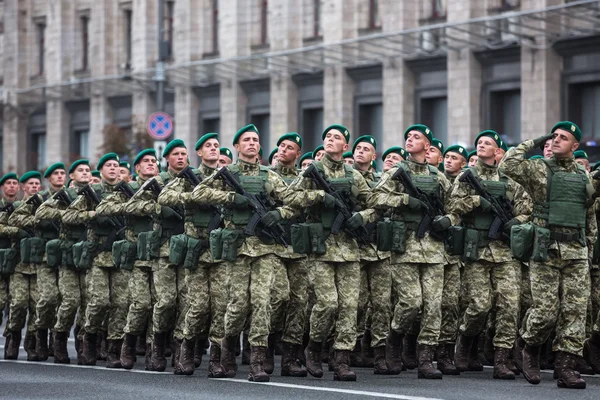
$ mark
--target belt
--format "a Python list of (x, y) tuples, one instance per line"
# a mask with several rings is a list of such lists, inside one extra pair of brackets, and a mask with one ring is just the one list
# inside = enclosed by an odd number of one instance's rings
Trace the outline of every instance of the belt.
[(570, 233), (563, 233), (551, 231), (550, 234), (550, 239), (562, 242), (567, 242), (580, 240), (581, 236), (580, 232)]

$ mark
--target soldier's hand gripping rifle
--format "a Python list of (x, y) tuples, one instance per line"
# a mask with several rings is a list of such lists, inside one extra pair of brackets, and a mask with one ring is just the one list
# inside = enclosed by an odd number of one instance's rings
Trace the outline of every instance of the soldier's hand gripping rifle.
[(500, 239), (506, 241), (510, 241), (510, 236), (503, 231), (503, 226), (512, 219), (514, 218), (514, 213), (512, 205), (506, 196), (496, 197), (490, 195), (480, 182), (473, 174), (471, 170), (466, 170), (459, 179), (459, 181), (467, 184), (473, 188), (477, 193), (480, 196), (486, 200), (491, 204), (491, 210), (495, 217), (489, 229), (488, 236), (491, 239)]
[[(99, 196), (97, 192), (88, 184), (79, 190), (78, 194), (82, 195), (92, 202), (94, 209), (99, 205), (102, 200)], [(125, 227), (125, 222), (118, 218), (114, 217), (109, 217), (108, 220), (110, 225), (116, 229), (119, 233), (123, 231)]]
[(213, 179), (222, 179), (225, 184), (233, 189), (237, 193), (249, 199), (249, 205), (253, 208), (254, 212), (245, 228), (244, 233), (248, 235), (255, 236), (259, 233), (272, 239), (286, 247), (289, 246), (285, 239), (285, 231), (281, 224), (277, 223), (267, 228), (263, 227), (257, 229), (261, 219), (271, 208), (273, 204), (269, 201), (246, 191), (238, 181), (231, 173), (228, 168), (223, 167), (214, 175)]
[(5, 212), (9, 215), (11, 215), (15, 210), (14, 204), (12, 203), (7, 203), (1, 210), (0, 208), (0, 212)]
[[(193, 172), (193, 170), (189, 165), (178, 174), (178, 177), (186, 180), (194, 187), (195, 187), (202, 182), (201, 178)], [(210, 206), (213, 216), (206, 227), (208, 234), (221, 225), (222, 220), (222, 216), (218, 207)]]
[(54, 198), (60, 203), (67, 207), (71, 204), (73, 200), (66, 190), (64, 188), (55, 193)]
[(27, 200), (25, 203), (29, 205), (32, 205), (33, 209), (33, 214), (37, 210), (42, 203), (42, 200), (38, 194), (34, 194), (28, 199)]
[(437, 240), (443, 240), (444, 236), (441, 234), (430, 229), (432, 223), (436, 217), (445, 215), (444, 207), (442, 202), (438, 196), (429, 194), (415, 186), (411, 178), (403, 168), (399, 167), (392, 177), (392, 179), (401, 182), (405, 189), (406, 194), (419, 200), (425, 205), (425, 214), (421, 220), (416, 231), (416, 236), (419, 238), (423, 238), (428, 230), (432, 237)]
[(134, 195), (135, 193), (134, 191), (129, 184), (123, 181), (121, 181), (116, 185), (115, 190), (116, 190), (122, 193), (127, 199), (131, 199)]
[[(140, 191), (151, 191), (156, 199), (157, 199), (161, 192), (163, 188), (154, 176), (148, 180), (144, 183), (140, 189)], [(172, 206), (174, 207), (170, 207), (175, 213), (179, 220), (184, 220), (184, 212), (182, 208), (177, 206)]]
[[(332, 224), (331, 233), (336, 234), (340, 232), (344, 226), (344, 223), (353, 216), (353, 211), (356, 206), (356, 204), (352, 196), (341, 196), (340, 193), (336, 192), (320, 173), (312, 163), (304, 172), (304, 176), (310, 179), (316, 184), (319, 189), (323, 190), (328, 194), (334, 197), (336, 201), (336, 211), (338, 212)], [(356, 239), (359, 243), (364, 244), (369, 243), (369, 233), (365, 227), (363, 226), (353, 230), (344, 228), (344, 231), (350, 236)]]

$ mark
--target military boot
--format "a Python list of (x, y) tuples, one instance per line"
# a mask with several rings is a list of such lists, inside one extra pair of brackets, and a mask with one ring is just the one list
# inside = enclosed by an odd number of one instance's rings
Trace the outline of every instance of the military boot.
[(322, 344), (322, 349), (320, 357), (322, 363), (328, 363), (329, 361), (330, 350), (330, 346), (328, 341), (324, 341)]
[(14, 360), (18, 359), (19, 351), (21, 340), (21, 332), (19, 331), (8, 330), (6, 336), (5, 346), (4, 359), (10, 360)]
[(165, 358), (171, 357), (174, 351), (173, 335), (173, 331), (169, 331), (165, 336), (165, 341), (164, 352)]
[(145, 358), (145, 370), (148, 371), (154, 371), (154, 367), (152, 364), (152, 344), (147, 342), (146, 349), (150, 349), (150, 351), (146, 351)]
[(36, 349), (36, 334), (34, 333), (27, 333), (24, 342), (24, 349), (26, 350), (27, 356), (27, 361), (39, 361), (39, 357), (35, 349)]
[(292, 344), (284, 341), (282, 342), (283, 348), (283, 352), (281, 362), (281, 376), (303, 377), (307, 377), (307, 371), (302, 364), (298, 361), (296, 356), (297, 352), (298, 345)]
[(54, 334), (53, 330), (49, 330), (48, 349), (48, 353), (49, 357), (54, 357)]
[(484, 368), (479, 356), (480, 352), (480, 349), (483, 350), (483, 346), (480, 347), (479, 342), (484, 340), (484, 338), (477, 334), (474, 339), (470, 350), (469, 357), (468, 366), (467, 371), (483, 371)]
[(250, 356), (251, 346), (250, 346), (247, 333), (243, 333), (243, 338), (242, 347), (243, 345), (242, 354), (242, 365), (249, 365), (250, 361)]
[(239, 341), (239, 336), (230, 336), (226, 337), (222, 340), (221, 351), (221, 365), (225, 370), (228, 378), (232, 378), (236, 376), (237, 370), (237, 365), (235, 355), (235, 345), (236, 341)]
[(308, 373), (314, 377), (321, 378), (323, 375), (323, 369), (321, 359), (322, 347), (322, 342), (316, 342), (310, 339), (308, 345), (305, 350), (306, 366)]
[(328, 341), (328, 346), (327, 344), (328, 351), (328, 355), (327, 359), (328, 369), (329, 372), (333, 372), (335, 369), (335, 355), (332, 341)]
[(575, 370), (581, 373), (581, 374), (590, 375), (595, 375), (595, 371), (593, 367), (588, 363), (584, 357), (578, 356), (576, 358), (576, 363)]
[(394, 375), (400, 374), (403, 369), (402, 355), (403, 349), (404, 335), (401, 335), (392, 329), (391, 329), (386, 340), (387, 343), (386, 348), (387, 353), (386, 356), (387, 357), (391, 372)]
[(516, 368), (521, 372), (523, 371), (522, 354), (523, 349), (525, 345), (525, 343), (523, 339), (519, 336), (518, 336), (515, 342), (513, 350), (513, 361)]
[(268, 346), (266, 352), (266, 357), (263, 364), (264, 371), (269, 375), (273, 373), (274, 369), (274, 355), (276, 344), (276, 334), (271, 332), (268, 336)]
[(582, 389), (586, 389), (586, 383), (575, 369), (577, 361), (575, 355), (564, 352), (558, 352), (556, 358), (556, 368), (558, 371), (557, 387), (561, 388)]
[(251, 346), (250, 363), (250, 367), (248, 377), (248, 381), (259, 382), (269, 382), (270, 378), (268, 373), (264, 369), (264, 364), (266, 357), (267, 348), (262, 346)]
[(99, 331), (98, 333), (97, 348), (97, 359), (100, 360), (106, 361), (108, 356), (107, 348), (108, 348), (107, 336), (107, 332), (105, 331)]
[(351, 371), (349, 365), (350, 351), (344, 350), (336, 350), (334, 356), (335, 356), (334, 369), (334, 375), (333, 379), (337, 381), (356, 381), (357, 378), (355, 372)]
[(479, 345), (480, 350), (479, 353), (479, 358), (480, 362), (484, 365), (491, 366), (495, 364), (495, 356), (496, 358), (495, 349), (493, 343), (493, 334), (486, 330), (486, 335), (481, 337)]
[(195, 341), (194, 352), (194, 366), (195, 368), (199, 368), (201, 364), (202, 360), (202, 356), (206, 353), (205, 343), (206, 339), (199, 339)]
[(78, 362), (79, 360), (82, 349), (81, 348), (81, 341), (79, 337), (79, 334), (81, 330), (81, 327), (78, 325), (76, 325), (74, 329), (74, 336), (75, 346), (76, 352), (78, 356)]
[(466, 372), (469, 367), (469, 357), (472, 346), (473, 348), (473, 343), (474, 337), (460, 334), (458, 338), (457, 346), (454, 358), (455, 366), (459, 372)]
[(355, 343), (354, 349), (351, 351), (350, 356), (350, 366), (355, 367), (359, 367), (361, 368), (366, 367), (366, 363), (362, 356), (363, 354), (362, 350), (361, 341), (360, 337)]
[(418, 378), (427, 379), (442, 379), (442, 372), (435, 368), (433, 364), (434, 346), (418, 344)]
[(440, 343), (436, 349), (437, 369), (441, 371), (443, 375), (459, 375), (460, 373), (454, 364), (452, 356), (452, 351), (455, 345), (451, 343)]
[(48, 329), (37, 329), (36, 334), (36, 348), (35, 350), (37, 354), (40, 361), (45, 361), (49, 358), (48, 337)]
[(97, 339), (98, 337), (96, 333), (91, 333), (85, 332), (83, 342), (81, 346), (82, 351), (81, 354), (81, 359), (82, 365), (96, 365), (97, 361)]
[(217, 345), (213, 344), (210, 347), (210, 352), (208, 370), (208, 378), (225, 378), (227, 375), (225, 370), (221, 363), (221, 347)]
[(494, 368), (493, 377), (494, 379), (511, 380), (515, 380), (515, 375), (509, 367), (508, 365), (510, 361), (509, 354), (511, 350), (504, 348), (496, 348), (494, 359)]
[[(172, 348), (171, 365), (173, 368), (177, 368), (177, 362), (179, 361), (181, 348), (182, 340), (183, 339), (179, 339), (173, 338), (172, 343)], [(193, 353), (192, 355), (192, 362), (193, 360)]]
[(120, 354), (120, 360), (121, 364), (124, 369), (132, 369), (135, 363), (136, 346), (136, 342), (138, 338), (134, 335), (128, 333), (125, 334)]
[(155, 371), (161, 372), (165, 371), (166, 367), (165, 349), (166, 333), (164, 332), (159, 333), (155, 331), (153, 339), (150, 364), (151, 362), (150, 370)]
[(600, 333), (595, 331), (591, 336), (585, 343), (584, 348), (584, 356), (589, 364), (593, 367), (596, 373), (600, 373)]
[(135, 355), (141, 356), (145, 355), (147, 350), (146, 343), (146, 337), (145, 335), (141, 335), (136, 337), (136, 340)]
[(55, 335), (54, 344), (54, 363), (61, 364), (70, 364), (70, 359), (68, 355), (67, 345), (68, 341), (68, 332), (55, 332), (54, 337)]
[(361, 355), (366, 367), (369, 368), (374, 368), (374, 350), (371, 346), (372, 336), (371, 331), (367, 329), (364, 334), (361, 340)]
[(406, 367), (408, 369), (412, 370), (418, 367), (417, 352), (417, 335), (407, 334), (404, 341), (404, 347), (402, 355), (402, 359), (403, 363)]
[(535, 385), (539, 384), (541, 380), (539, 359), (540, 347), (538, 346), (531, 346), (527, 344), (523, 347), (522, 356), (522, 371), (524, 376), (529, 383)]
[(373, 348), (374, 358), (374, 374), (387, 375), (392, 375), (393, 373), (391, 366), (388, 363), (386, 359), (386, 345)]
[(177, 375), (193, 375), (195, 367), (194, 364), (194, 357), (197, 340), (183, 339), (181, 343), (181, 348), (179, 352), (179, 358), (176, 362), (174, 373)]
[(123, 339), (114, 340), (116, 339), (107, 339), (107, 351), (106, 368), (123, 368), (120, 359), (120, 354), (122, 349)]

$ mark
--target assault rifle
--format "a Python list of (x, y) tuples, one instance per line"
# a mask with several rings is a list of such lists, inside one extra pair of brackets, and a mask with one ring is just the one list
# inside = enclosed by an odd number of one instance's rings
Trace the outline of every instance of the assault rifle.
[(13, 203), (7, 203), (1, 210), (0, 208), (0, 212), (4, 212), (8, 213), (8, 215), (12, 214), (15, 210), (14, 205)]
[[(194, 173), (192, 167), (186, 166), (178, 175), (178, 177), (185, 179), (194, 187), (200, 184), (202, 180), (199, 176)], [(222, 219), (221, 213), (218, 207), (210, 206), (209, 208), (213, 215), (207, 226), (207, 230), (208, 234), (221, 225)]]
[[(95, 209), (100, 203), (101, 199), (96, 191), (88, 184), (79, 190), (78, 194), (83, 196), (90, 200), (93, 204)], [(126, 226), (125, 221), (120, 218), (116, 217), (108, 217), (109, 224), (114, 228), (115, 228), (116, 236), (120, 234), (125, 230)]]
[[(314, 164), (310, 164), (304, 172), (304, 176), (312, 180), (317, 186), (328, 194), (334, 197), (336, 201), (336, 209), (338, 213), (333, 221), (331, 229), (331, 233), (336, 234), (341, 231), (346, 221), (353, 216), (353, 211), (356, 207), (356, 203), (353, 197), (349, 195), (343, 196), (334, 190), (330, 184), (321, 174), (316, 168)], [(345, 232), (362, 244), (369, 243), (369, 233), (365, 227), (363, 226), (353, 230), (344, 228)]]
[(441, 200), (438, 196), (426, 193), (421, 189), (415, 186), (410, 176), (402, 167), (399, 167), (392, 177), (393, 180), (398, 180), (404, 187), (406, 192), (409, 196), (419, 199), (425, 206), (425, 214), (421, 220), (416, 231), (416, 236), (419, 238), (423, 238), (428, 230), (431, 236), (437, 240), (441, 240), (445, 238), (439, 233), (430, 230), (431, 224), (437, 216), (442, 216), (445, 214), (443, 204)]
[(129, 184), (123, 181), (121, 181), (116, 185), (115, 190), (116, 190), (124, 194), (127, 199), (131, 199), (134, 195), (135, 193)]
[(58, 202), (64, 204), (62, 205), (68, 206), (71, 204), (73, 200), (65, 189), (64, 188), (56, 192), (54, 196)]
[(182, 170), (178, 175), (179, 178), (183, 178), (186, 180), (194, 187), (201, 183), (201, 179), (194, 173), (192, 168), (188, 166)]
[(38, 194), (34, 194), (28, 199), (27, 199), (25, 203), (29, 205), (32, 205), (34, 214), (39, 207), (42, 203), (42, 201), (39, 195)]
[(480, 196), (486, 200), (491, 204), (491, 210), (495, 217), (489, 229), (488, 236), (491, 239), (510, 240), (510, 235), (503, 232), (503, 226), (513, 218), (514, 218), (514, 211), (512, 205), (506, 196), (496, 197), (489, 194), (483, 186), (478, 178), (474, 176), (471, 170), (467, 169), (458, 180), (467, 184), (473, 188), (477, 193)]
[[(160, 183), (153, 177), (144, 183), (140, 189), (150, 191), (154, 194), (155, 198), (158, 198), (162, 190)], [(181, 207), (174, 206), (170, 208), (178, 215), (180, 220), (183, 220), (184, 216), (184, 212)]]
[(223, 167), (214, 175), (214, 179), (222, 179), (226, 185), (230, 187), (237, 193), (249, 199), (249, 203), (254, 212), (245, 228), (244, 233), (248, 235), (255, 236), (259, 233), (272, 239), (286, 247), (289, 245), (285, 239), (285, 231), (281, 224), (276, 224), (268, 228), (263, 227), (257, 232), (258, 225), (262, 217), (271, 209), (274, 204), (267, 198), (260, 197), (252, 193), (248, 193), (233, 175), (227, 167)]

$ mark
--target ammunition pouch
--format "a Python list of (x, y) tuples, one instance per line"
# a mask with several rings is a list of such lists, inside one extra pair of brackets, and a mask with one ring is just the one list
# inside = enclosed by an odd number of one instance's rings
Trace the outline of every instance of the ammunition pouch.
[(551, 241), (551, 232), (549, 229), (537, 226), (534, 226), (534, 234), (532, 255), (531, 260), (538, 262), (545, 262), (550, 258), (548, 252)]
[[(62, 240), (58, 239), (54, 239), (46, 242), (46, 252), (47, 266), (51, 268), (57, 268), (61, 265), (62, 261)], [(71, 257), (72, 260), (72, 254)]]
[(61, 259), (60, 266), (65, 266), (69, 268), (76, 268), (74, 261), (73, 246), (72, 242), (62, 241), (60, 250), (61, 252)]
[(207, 243), (205, 239), (198, 239), (189, 237), (187, 243), (187, 249), (183, 263), (183, 267), (192, 271), (196, 269), (198, 265), (198, 261), (201, 255), (207, 247)]
[(516, 225), (511, 228), (510, 241), (511, 252), (514, 258), (520, 261), (527, 262), (531, 259), (533, 247), (534, 235), (534, 225), (530, 223)]
[(223, 229), (221, 236), (222, 246), (222, 252), (221, 256), (224, 261), (229, 261), (231, 262), (236, 260), (238, 253), (238, 249), (244, 241), (245, 236), (242, 230), (235, 230)]
[(445, 246), (445, 251), (450, 255), (461, 255), (464, 253), (465, 237), (465, 228), (461, 226), (451, 226), (447, 231), (446, 241), (444, 242)]
[(481, 231), (475, 229), (465, 228), (464, 245), (463, 252), (462, 256), (463, 260), (474, 261), (478, 260), (479, 256), (478, 248), (480, 247), (481, 237), (482, 236)]
[(122, 240), (118, 241), (115, 241), (112, 246), (112, 252), (113, 262), (115, 266), (120, 269), (129, 271), (133, 270), (133, 268), (136, 258), (137, 252), (137, 248), (136, 243), (131, 242), (126, 240)]
[(152, 231), (148, 232), (143, 232), (138, 235), (137, 246), (137, 259), (139, 260), (148, 261), (159, 258), (160, 254), (161, 240), (161, 233), (158, 231)]
[(406, 249), (406, 240), (408, 229), (407, 223), (400, 221), (392, 221), (391, 249), (395, 253), (401, 254), (405, 253)]
[(212, 257), (216, 260), (220, 260), (222, 256), (222, 234), (223, 228), (218, 228), (211, 231), (209, 241), (210, 249)]
[(82, 270), (92, 269), (94, 255), (96, 252), (97, 244), (92, 242), (86, 241), (75, 243), (72, 248), (73, 252), (73, 261), (76, 268)]
[(21, 261), (28, 264), (31, 263), (38, 264), (42, 263), (45, 247), (45, 243), (43, 239), (35, 237), (25, 238), (20, 241), (20, 247)]
[(16, 266), (18, 262), (18, 253), (15, 249), (10, 248), (6, 249), (0, 249), (0, 275), (5, 277), (12, 275), (15, 271)]
[(377, 249), (380, 251), (391, 251), (392, 243), (392, 221), (379, 221), (377, 224), (377, 232), (376, 239)]
[(171, 237), (170, 241), (169, 262), (178, 266), (182, 266), (186, 256), (189, 237), (184, 234), (179, 234)]
[(326, 238), (323, 227), (323, 224), (319, 223), (302, 223), (300, 224), (295, 224), (291, 226), (291, 238), (293, 251), (298, 254), (312, 254), (321, 255), (326, 253), (326, 246), (325, 242)]

